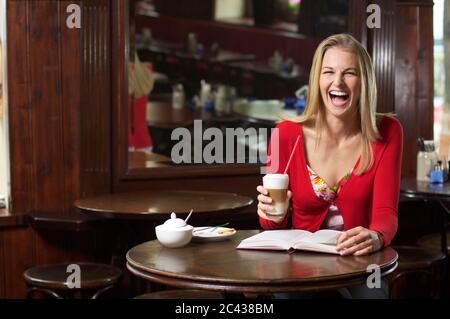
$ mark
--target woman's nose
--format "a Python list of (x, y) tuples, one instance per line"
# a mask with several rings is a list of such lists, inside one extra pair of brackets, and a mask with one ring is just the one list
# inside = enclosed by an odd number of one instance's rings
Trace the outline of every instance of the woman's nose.
[(336, 73), (333, 80), (334, 85), (339, 86), (341, 86), (343, 83), (343, 77), (340, 73)]

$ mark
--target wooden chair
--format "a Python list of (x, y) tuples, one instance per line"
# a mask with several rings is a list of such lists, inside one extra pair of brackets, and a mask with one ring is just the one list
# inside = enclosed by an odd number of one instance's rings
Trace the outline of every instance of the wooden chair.
[(133, 299), (224, 299), (224, 295), (219, 292), (203, 290), (197, 290), (191, 289), (183, 290), (168, 290), (149, 293), (137, 296)]
[(440, 287), (439, 283), (442, 275), (442, 271), (441, 267), (446, 256), (438, 249), (429, 249), (413, 246), (393, 246), (399, 256), (397, 269), (386, 278), (389, 284), (390, 290), (390, 299), (418, 298), (435, 298), (440, 296)]
[(450, 297), (450, 275), (449, 277), (450, 269), (449, 257), (450, 249), (450, 231), (447, 231), (446, 238), (447, 236), (446, 245), (446, 249), (444, 248), (443, 243), (443, 238), (444, 238), (443, 234), (437, 233), (426, 235), (422, 237), (417, 241), (417, 245), (422, 248), (430, 250), (441, 250), (446, 256), (444, 272), (443, 277), (444, 285), (443, 283), (444, 289), (443, 293), (445, 297)]
[[(64, 299), (64, 296), (70, 296), (75, 297), (76, 294), (83, 296), (85, 292), (91, 293), (91, 299), (97, 299), (107, 291), (111, 290), (118, 281), (122, 274), (121, 270), (111, 265), (91, 263), (62, 263), (60, 264), (55, 264), (38, 266), (27, 269), (23, 275), (28, 287), (27, 298), (31, 298), (36, 292), (40, 292), (48, 296), (59, 299)], [(79, 287), (71, 285), (77, 283), (75, 278), (77, 265), (79, 268)], [(75, 271), (68, 267), (73, 264)]]

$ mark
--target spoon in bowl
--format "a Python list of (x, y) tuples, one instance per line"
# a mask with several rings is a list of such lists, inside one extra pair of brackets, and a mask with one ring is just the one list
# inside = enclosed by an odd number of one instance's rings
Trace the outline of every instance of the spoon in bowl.
[(189, 214), (185, 220), (185, 222), (186, 224), (188, 220), (193, 212), (193, 210), (192, 208)]

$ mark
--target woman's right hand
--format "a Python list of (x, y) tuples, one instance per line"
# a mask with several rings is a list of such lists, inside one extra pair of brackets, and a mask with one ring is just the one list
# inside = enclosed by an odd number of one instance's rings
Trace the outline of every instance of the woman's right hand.
[(267, 212), (273, 208), (272, 199), (268, 195), (268, 190), (263, 187), (264, 186), (259, 185), (256, 190), (260, 193), (257, 197), (258, 201), (258, 211), (257, 209), (258, 214), (261, 218), (269, 220), (276, 223), (276, 224), (280, 224), (285, 218), (286, 213), (289, 206), (289, 202), (292, 196), (292, 192), (288, 190), (287, 195), (286, 203), (285, 205), (286, 209), (284, 214), (280, 216), (268, 215)]

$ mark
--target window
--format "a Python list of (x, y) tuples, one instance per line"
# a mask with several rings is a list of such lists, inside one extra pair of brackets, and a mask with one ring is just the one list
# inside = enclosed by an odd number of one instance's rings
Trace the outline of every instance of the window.
[(0, 1), (0, 209), (6, 204), (8, 204), (9, 190), (9, 161), (8, 138), (7, 107), (6, 109), (7, 102), (6, 89), (7, 91), (6, 82), (7, 77), (6, 73), (6, 1)]
[(450, 95), (450, 0), (434, 0), (433, 16), (434, 48), (434, 138), (439, 146), (439, 154), (440, 158), (449, 159), (450, 143), (450, 107), (449, 103)]

